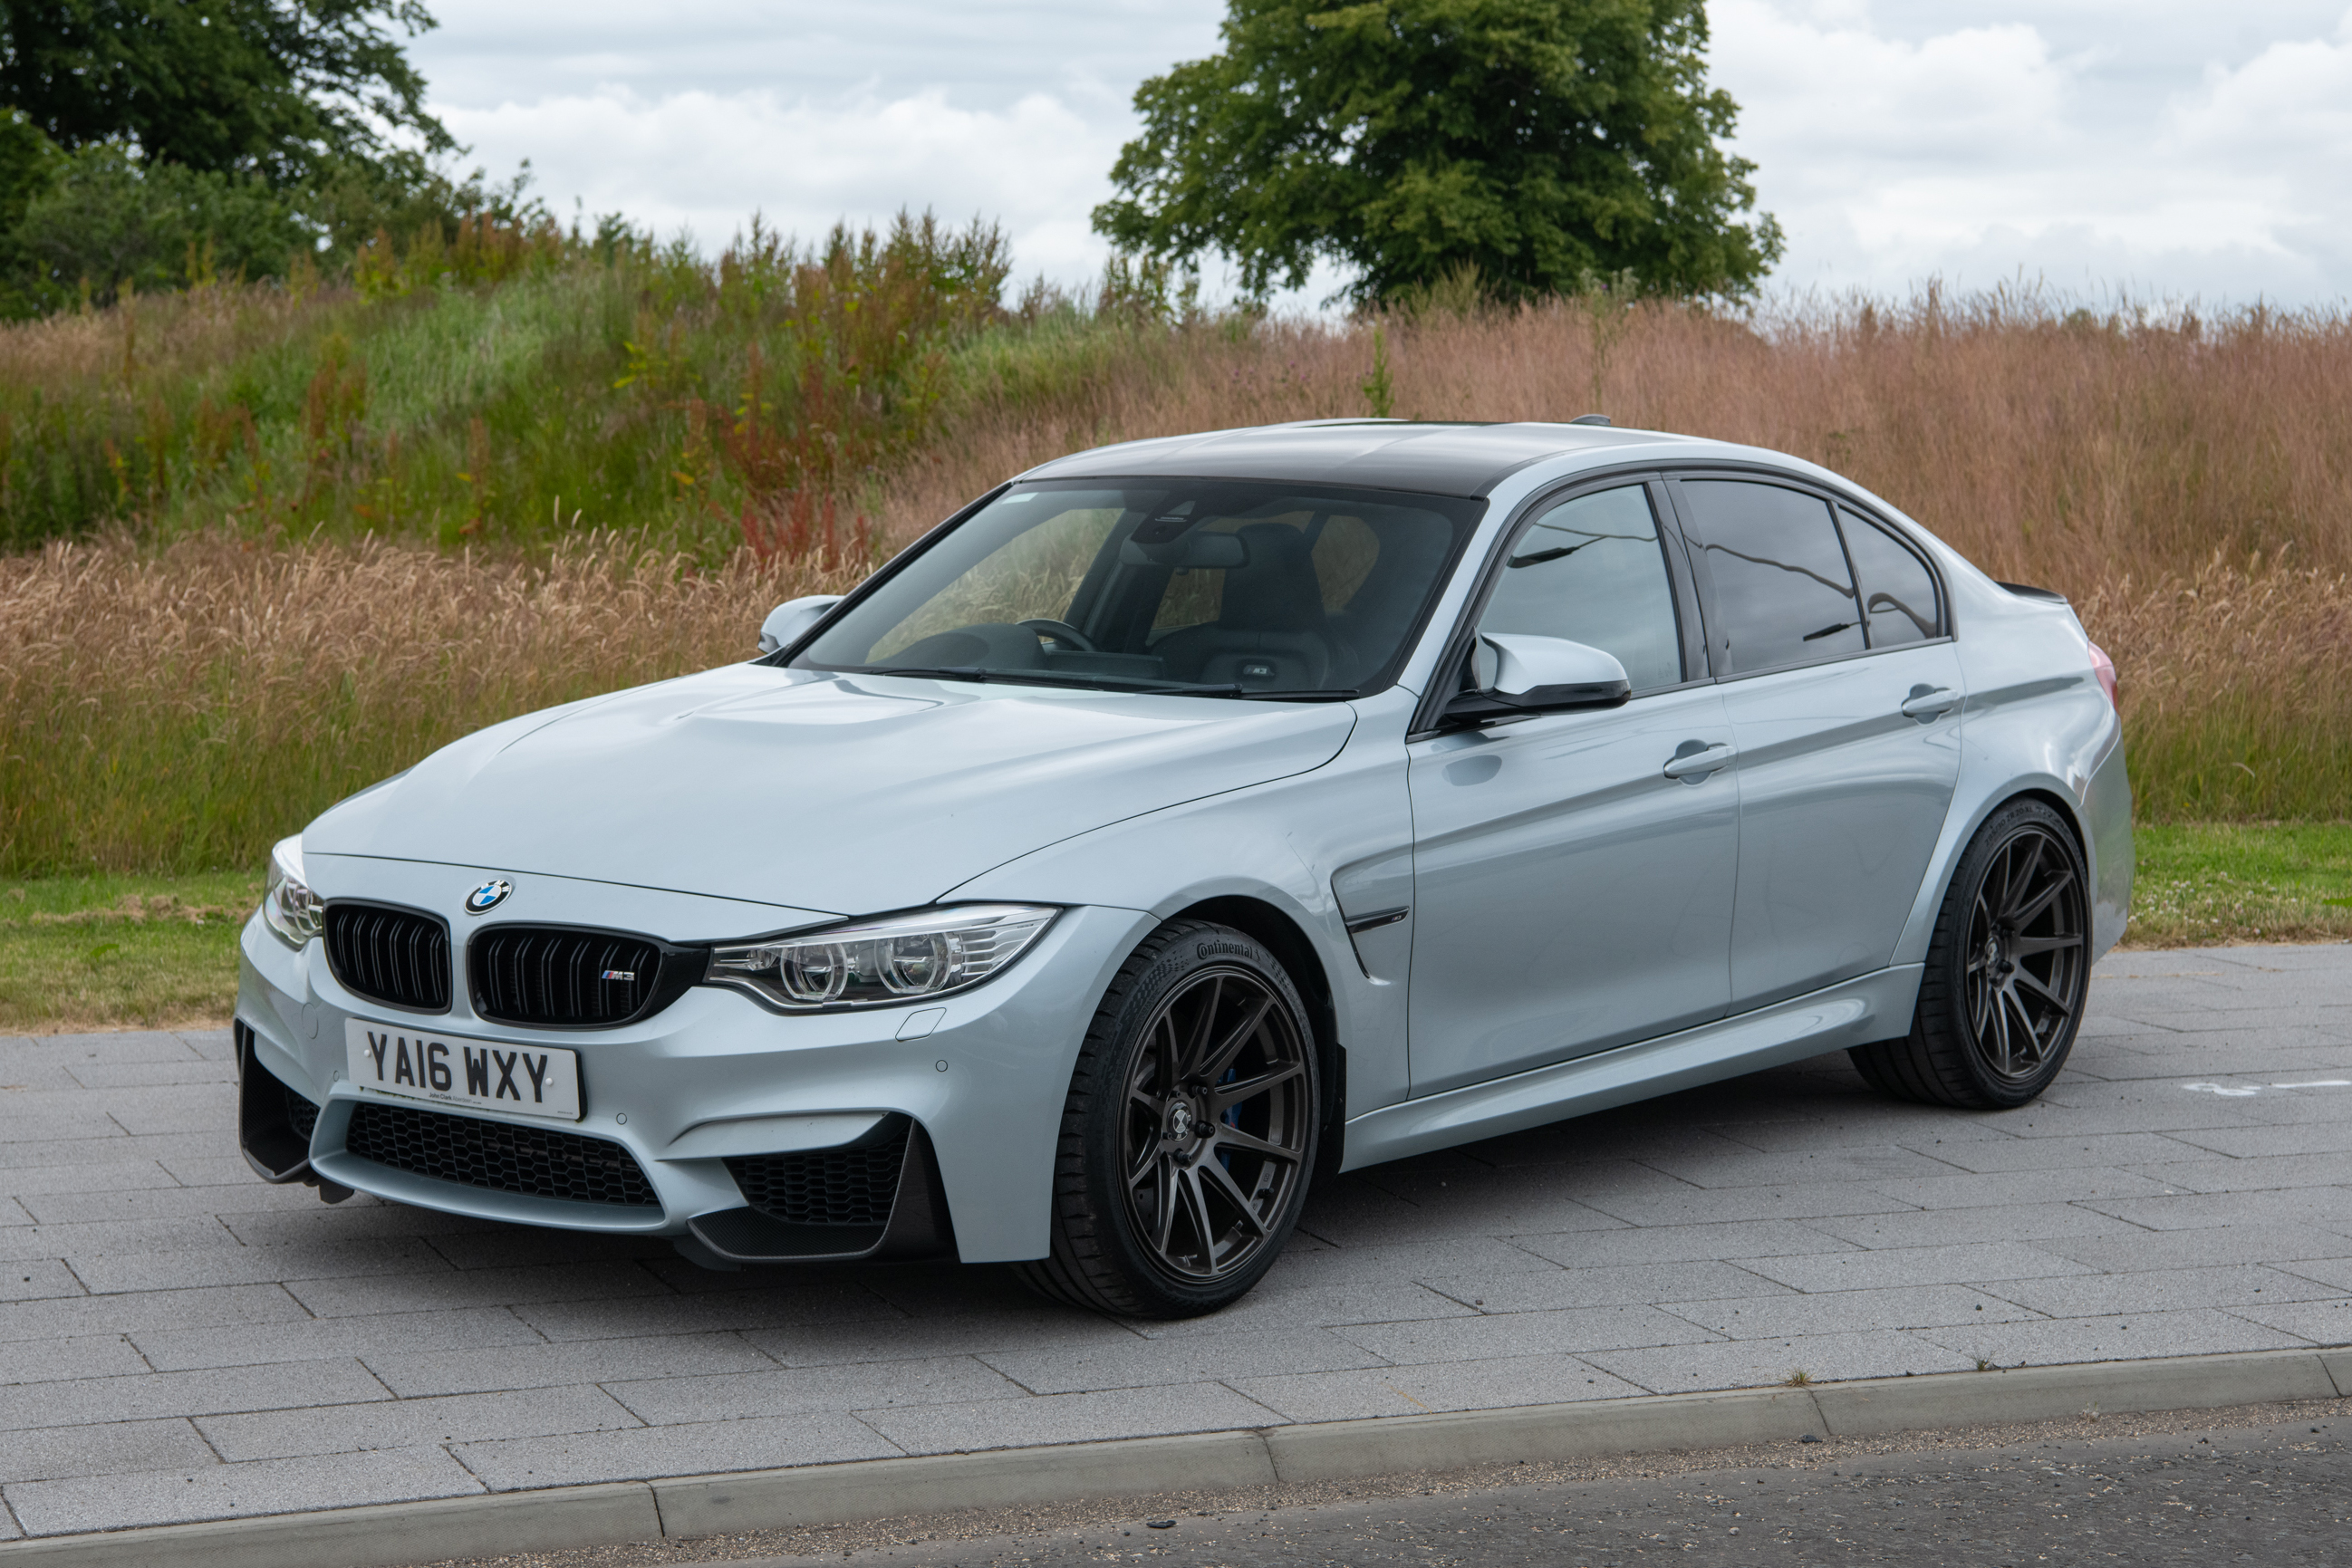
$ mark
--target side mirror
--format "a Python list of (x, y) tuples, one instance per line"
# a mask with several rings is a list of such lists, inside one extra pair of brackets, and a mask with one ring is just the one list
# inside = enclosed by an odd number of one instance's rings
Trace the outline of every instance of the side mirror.
[(759, 649), (762, 655), (774, 653), (797, 639), (841, 601), (841, 595), (814, 595), (796, 598), (778, 605), (763, 621), (759, 639)]
[(1459, 695), (1447, 704), (1443, 716), (1451, 723), (1475, 724), (1533, 714), (1615, 707), (1630, 699), (1630, 680), (1620, 660), (1605, 651), (1568, 640), (1527, 633), (1491, 633), (1481, 638), (1495, 653), (1496, 669), (1493, 686)]

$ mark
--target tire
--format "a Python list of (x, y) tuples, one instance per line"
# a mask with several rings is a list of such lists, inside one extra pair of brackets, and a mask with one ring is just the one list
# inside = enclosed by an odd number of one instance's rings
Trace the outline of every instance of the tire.
[(1119, 968), (1087, 1030), (1066, 1098), (1055, 1161), (1049, 1256), (1013, 1268), (1032, 1289), (1069, 1305), (1131, 1317), (1181, 1318), (1216, 1311), (1243, 1296), (1272, 1265), (1295, 1226), (1316, 1160), (1323, 1088), (1313, 1033), (1297, 988), (1271, 953), (1245, 934), (1219, 925), (1179, 920), (1160, 925)]
[(1905, 1038), (1851, 1049), (1849, 1058), (1867, 1083), (1897, 1098), (1958, 1108), (1990, 1110), (2021, 1107), (2039, 1096), (2064, 1065), (2079, 1028), (2087, 990), (2091, 957), (2087, 867), (2073, 829), (2062, 814), (2042, 801), (2023, 798), (2002, 806), (1983, 824), (1960, 859), (1934, 930), (1910, 1032)]

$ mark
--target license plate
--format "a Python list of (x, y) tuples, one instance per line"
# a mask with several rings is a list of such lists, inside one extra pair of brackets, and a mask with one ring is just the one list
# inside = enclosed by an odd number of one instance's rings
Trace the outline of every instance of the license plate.
[(582, 1116), (577, 1053), (567, 1049), (520, 1045), (432, 1033), (354, 1019), (346, 1021), (347, 1069), (351, 1082), (364, 1092), (536, 1117), (576, 1121)]

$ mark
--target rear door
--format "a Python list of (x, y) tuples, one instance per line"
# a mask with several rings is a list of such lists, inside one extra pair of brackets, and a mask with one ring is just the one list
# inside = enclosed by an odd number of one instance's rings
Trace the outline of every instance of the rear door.
[[(1622, 481), (1534, 507), (1494, 567), (1475, 629), (1559, 636), (1606, 649), (1626, 666), (1634, 695), (1618, 709), (1545, 715), (1480, 728), (1420, 735), (1407, 742), (1416, 847), (1409, 1042), (1412, 1092), (1430, 1094), (1720, 1018), (1729, 1001), (1728, 947), (1738, 830), (1738, 789), (1722, 698), (1706, 674), (1686, 568), (1659, 518), (1667, 504), (1661, 484)], [(1458, 690), (1458, 664), (1439, 685)]]
[(1891, 528), (1807, 486), (1777, 476), (1712, 473), (1682, 475), (1673, 486), (1706, 615), (1709, 650), (1738, 749), (1741, 823), (1730, 958), (1731, 1010), (1754, 1009), (1886, 966), (1914, 903), (1955, 794), (1963, 683), (1939, 584), (1927, 560)]

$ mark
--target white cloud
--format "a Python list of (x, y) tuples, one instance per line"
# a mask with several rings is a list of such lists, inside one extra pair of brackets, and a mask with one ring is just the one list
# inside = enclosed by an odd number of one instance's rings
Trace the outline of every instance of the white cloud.
[(621, 85), (589, 92), (444, 111), (452, 131), (495, 171), (530, 156), (543, 191), (561, 200), (576, 194), (592, 213), (616, 209), (666, 237), (683, 226), (707, 248), (717, 248), (758, 208), (771, 225), (812, 239), (845, 215), (854, 222), (881, 222), (900, 208), (932, 209), (957, 225), (977, 214), (1003, 223), (1022, 270), (1073, 276), (1095, 268), (1098, 248), (1086, 231), (1087, 214), (1105, 194), (1122, 128), (1088, 121), (1050, 94), (1032, 93), (996, 111), (957, 107), (939, 88), (892, 99), (867, 95), (834, 102), (788, 101), (765, 89), (720, 94), (691, 90), (648, 98)]
[[(2337, 299), (2352, 289), (2352, 11), (2340, 0), (1714, 0), (1711, 73), (1742, 105), (1738, 150), (1758, 162), (1760, 204), (1779, 216), (1791, 238), (1780, 285), (1901, 291), (1935, 275), (1963, 287), (2037, 276), (2062, 288), (2225, 298)], [(985, 8), (935, 0), (714, 0), (686, 14), (614, 0), (440, 0), (444, 27), (415, 46), (440, 112), (495, 172), (531, 157), (544, 193), (720, 243), (755, 209), (807, 237), (843, 216), (882, 219), (903, 205), (960, 222), (977, 211), (1004, 221), (1021, 268), (1075, 281), (1097, 270), (1107, 249), (1087, 226), (1118, 147), (1136, 129), (1129, 99), (1143, 78), (1214, 49), (1223, 0), (999, 0)], [(1305, 298), (1329, 292), (1328, 268)]]
[[(2180, 54), (2152, 68), (2143, 38), (2111, 41), (2084, 27), (2083, 6), (2044, 21), (1988, 17), (1979, 6), (1968, 26), (1943, 5), (1908, 6), (1904, 35), (1852, 0), (1832, 8), (1769, 0), (1726, 0), (1715, 6), (1714, 74), (1743, 104), (1738, 149), (1759, 164), (1759, 204), (1780, 217), (1791, 244), (1779, 280), (1787, 285), (1901, 290), (1933, 276), (1976, 287), (2023, 277), (2084, 292), (2127, 287), (2141, 294), (2332, 298), (2352, 293), (2352, 219), (2337, 195), (2352, 174), (2352, 16), (2331, 19), (2330, 37), (2235, 41), (2242, 63)], [(2161, 8), (2137, 16), (2143, 33), (2175, 25)]]

